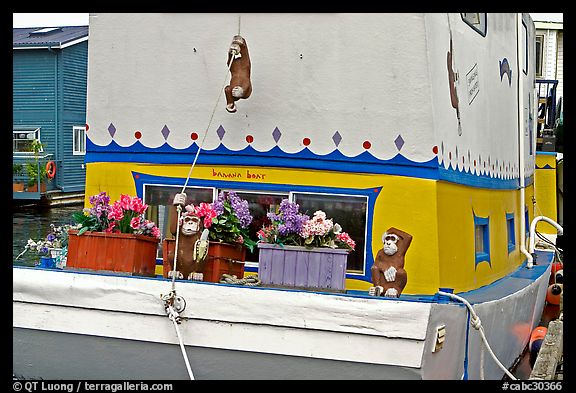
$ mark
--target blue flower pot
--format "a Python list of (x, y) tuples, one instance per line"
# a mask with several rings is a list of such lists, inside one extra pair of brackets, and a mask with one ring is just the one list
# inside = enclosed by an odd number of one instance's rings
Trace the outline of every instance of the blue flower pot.
[(41, 257), (39, 267), (43, 268), (47, 268), (52, 269), (56, 268), (55, 262), (53, 258), (51, 257)]

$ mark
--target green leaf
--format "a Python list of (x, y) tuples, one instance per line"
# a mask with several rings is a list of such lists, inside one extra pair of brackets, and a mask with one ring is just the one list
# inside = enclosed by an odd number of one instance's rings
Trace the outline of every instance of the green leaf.
[(82, 228), (78, 231), (77, 236), (79, 236), (88, 231), (89, 228), (88, 227), (84, 227)]

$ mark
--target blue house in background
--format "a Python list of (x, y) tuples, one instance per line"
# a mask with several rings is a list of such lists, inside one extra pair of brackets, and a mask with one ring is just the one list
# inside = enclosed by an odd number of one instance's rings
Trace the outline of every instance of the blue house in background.
[[(83, 196), (85, 185), (85, 148), (88, 45), (88, 26), (66, 26), (68, 27), (28, 28), (13, 28), (13, 199), (38, 200), (44, 199), (48, 200), (57, 199), (76, 194), (78, 198)], [(41, 142), (41, 149), (34, 154), (34, 146)], [(39, 186), (31, 178), (35, 178), (46, 184)]]

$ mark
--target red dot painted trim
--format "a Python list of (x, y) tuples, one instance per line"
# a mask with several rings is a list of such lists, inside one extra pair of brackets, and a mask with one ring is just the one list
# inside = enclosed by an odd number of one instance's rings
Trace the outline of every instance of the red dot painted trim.
[(310, 145), (311, 141), (309, 137), (308, 139), (307, 137), (303, 139), (302, 143), (306, 146)]
[(140, 131), (136, 131), (135, 134), (134, 134), (137, 139), (140, 139), (142, 137), (142, 133)]
[(194, 141), (198, 139), (198, 134), (196, 132), (192, 132), (190, 136), (193, 141), (194, 139)]
[(368, 141), (364, 141), (363, 144), (363, 148), (366, 149), (370, 149), (371, 147), (371, 143)]
[(254, 139), (252, 135), (247, 135), (246, 138), (245, 137), (247, 143), (251, 143), (255, 140)]

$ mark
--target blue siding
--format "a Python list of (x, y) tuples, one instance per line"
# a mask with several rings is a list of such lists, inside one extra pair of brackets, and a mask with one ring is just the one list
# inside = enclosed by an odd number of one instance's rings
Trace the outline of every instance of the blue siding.
[(82, 167), (84, 156), (73, 156), (72, 151), (73, 137), (72, 126), (84, 126), (86, 122), (87, 49), (89, 43), (86, 41), (60, 50), (34, 49), (13, 50), (13, 128), (41, 128), (41, 140), (45, 147), (45, 152), (53, 154), (58, 169), (56, 178), (50, 183), (49, 188), (59, 188), (65, 191), (83, 191), (85, 186), (85, 171)]
[(86, 41), (64, 49), (62, 55), (62, 112), (61, 153), (62, 161), (60, 165), (63, 176), (62, 181), (64, 191), (84, 190), (85, 180), (84, 155), (73, 155), (73, 126), (84, 126), (86, 122), (87, 71), (88, 42)]

